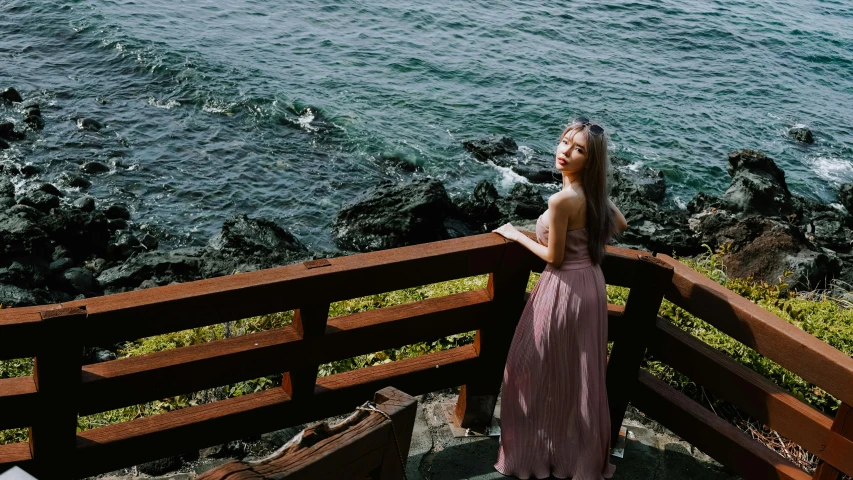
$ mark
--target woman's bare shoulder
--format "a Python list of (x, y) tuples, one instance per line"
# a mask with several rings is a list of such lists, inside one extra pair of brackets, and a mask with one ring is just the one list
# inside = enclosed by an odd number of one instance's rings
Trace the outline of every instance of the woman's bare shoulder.
[(572, 211), (585, 202), (585, 197), (582, 192), (571, 189), (564, 189), (550, 196), (548, 201), (549, 209), (554, 209), (564, 211)]

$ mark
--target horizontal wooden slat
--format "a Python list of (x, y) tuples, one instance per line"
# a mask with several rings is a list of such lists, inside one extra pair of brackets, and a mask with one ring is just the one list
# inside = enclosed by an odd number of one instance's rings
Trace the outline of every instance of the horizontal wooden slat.
[(77, 476), (87, 476), (221, 443), (347, 412), (372, 397), (372, 393), (383, 387), (392, 386), (413, 395), (459, 385), (476, 373), (479, 360), (472, 345), (452, 349), (335, 375), (318, 379), (314, 396), (302, 402), (292, 402), (283, 389), (279, 388), (82, 432), (78, 436)]
[[(655, 331), (649, 349), (656, 359), (661, 360), (687, 376), (692, 380), (732, 403), (759, 421), (799, 444), (804, 448), (820, 457), (829, 437), (832, 419), (801, 401), (774, 383), (674, 326), (666, 319), (658, 318)], [(848, 460), (853, 464), (853, 449)]]
[(84, 366), (82, 375), (83, 383), (79, 412), (84, 415), (259, 377), (347, 358), (422, 341), (432, 341), (445, 336), (477, 329), (482, 322), (487, 321), (490, 296), (482, 289), (328, 319), (325, 335), (303, 342), (295, 330), (289, 327), (129, 358)]
[(0, 430), (30, 426), (35, 412), (36, 386), (32, 376), (0, 379)]
[(710, 456), (748, 480), (754, 479), (809, 480), (810, 476), (785, 459), (687, 397), (647, 372), (641, 369), (636, 391), (632, 394), (632, 404), (649, 416)]
[(25, 442), (19, 443), (0, 445), (0, 475), (13, 466), (18, 466), (28, 471), (32, 466), (31, 463), (32, 458), (31, 456), (29, 444)]
[(667, 299), (711, 324), (722, 331), (784, 367), (825, 390), (845, 403), (853, 404), (853, 359), (845, 354), (724, 287), (666, 255), (658, 254), (659, 258), (674, 267), (673, 283), (666, 295)]
[(89, 314), (83, 338), (94, 344), (107, 344), (264, 314), (291, 310), (307, 304), (321, 304), (491, 272), (497, 267), (506, 248), (524, 248), (516, 244), (507, 247), (503, 238), (494, 233), (330, 259), (327, 267), (309, 269), (300, 264), (228, 276), (70, 302), (62, 306), (85, 306)]

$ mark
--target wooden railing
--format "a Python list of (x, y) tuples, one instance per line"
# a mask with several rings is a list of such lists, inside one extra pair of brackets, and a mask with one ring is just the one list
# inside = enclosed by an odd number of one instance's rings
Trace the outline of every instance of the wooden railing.
[[(392, 386), (413, 395), (463, 385), (455, 411), (465, 427), (491, 421), (509, 346), (524, 303), (525, 288), (531, 271), (541, 271), (545, 264), (518, 245), (490, 234), (320, 261), (55, 305), (0, 310), (0, 359), (35, 357), (34, 375), (0, 380), (0, 429), (29, 427), (29, 442), (0, 446), (0, 470), (18, 464), (42, 479), (83, 477), (347, 412), (383, 387)], [(825, 461), (814, 478), (826, 479), (853, 471), (853, 413), (853, 360), (666, 256), (609, 246), (603, 269), (607, 283), (631, 288), (626, 307), (609, 306), (609, 332), (614, 344), (606, 373), (612, 425), (616, 432), (629, 402), (747, 478), (809, 478), (804, 472), (640, 368), (645, 349), (811, 451)], [(830, 392), (845, 403), (834, 422), (771, 383), (656, 316), (663, 296)], [(102, 345), (287, 310), (296, 310), (292, 326), (140, 356), (81, 366), (83, 345)], [(283, 374), (282, 387), (76, 433), (77, 417), (273, 374)], [(488, 288), (328, 319), (331, 302), (488, 273)], [(473, 344), (321, 378), (316, 375), (320, 364), (473, 330), (477, 331)]]

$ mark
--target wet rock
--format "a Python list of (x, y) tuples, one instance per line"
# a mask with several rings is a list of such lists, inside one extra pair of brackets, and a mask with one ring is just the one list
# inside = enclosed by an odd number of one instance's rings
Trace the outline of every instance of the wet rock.
[(484, 180), (479, 182), (470, 196), (460, 201), (457, 208), (457, 212), (461, 217), (475, 232), (480, 233), (490, 231), (500, 226), (504, 216), (499, 205), (500, 199), (498, 192), (491, 182)]
[(37, 117), (41, 117), (40, 105), (36, 103), (30, 104), (23, 107), (25, 115)]
[(95, 207), (95, 201), (93, 197), (88, 196), (84, 196), (75, 200), (72, 205), (81, 210), (85, 212), (90, 212), (94, 211)]
[(335, 220), (332, 229), (337, 245), (342, 248), (358, 251), (372, 251), (440, 240), (449, 237), (442, 224), (453, 207), (443, 185), (439, 181), (432, 179), (419, 179), (407, 184), (396, 184), (385, 182), (369, 189), (351, 203), (342, 207)]
[(22, 196), (18, 201), (19, 204), (32, 207), (42, 212), (47, 213), (52, 209), (59, 207), (60, 201), (58, 197), (39, 190), (28, 193)]
[(26, 255), (22, 255), (12, 260), (10, 264), (4, 268), (0, 268), (0, 283), (5, 284), (12, 285), (23, 288), (30, 288), (43, 287), (47, 282), (50, 273), (45, 260), (41, 258)]
[(98, 131), (102, 129), (103, 125), (99, 122), (93, 119), (89, 118), (81, 118), (77, 120), (77, 124), (78, 128), (82, 130), (93, 131)]
[(530, 184), (520, 183), (516, 183), (513, 187), (508, 195), (500, 202), (500, 206), (503, 216), (510, 221), (518, 219), (536, 219), (548, 208), (547, 203), (537, 189)]
[(9, 122), (2, 122), (0, 125), (0, 139), (11, 141), (24, 139), (26, 135), (23, 133), (15, 131), (13, 123)]
[(59, 180), (62, 184), (66, 186), (75, 188), (86, 189), (91, 186), (91, 182), (81, 175), (69, 172), (63, 172), (60, 176)]
[(159, 243), (158, 239), (154, 236), (148, 233), (146, 233), (140, 240), (143, 247), (148, 250), (154, 250), (158, 247)]
[(801, 125), (797, 125), (789, 129), (788, 134), (793, 138), (799, 142), (809, 144), (814, 144), (814, 139), (813, 134), (809, 128)]
[(13, 103), (18, 103), (23, 101), (22, 97), (16, 89), (12, 87), (8, 87), (1, 92), (0, 93), (0, 97), (5, 101), (10, 103), (15, 102)]
[(376, 158), (382, 163), (396, 169), (406, 172), (423, 172), (423, 166), (414, 159), (406, 158), (405, 156), (389, 155), (382, 155)]
[(233, 216), (224, 222), (220, 235), (211, 240), (211, 246), (216, 249), (229, 250), (240, 256), (249, 256), (258, 254), (267, 255), (282, 251), (298, 251), (303, 252), (307, 251), (304, 245), (291, 234), (273, 222), (263, 219), (253, 219), (241, 214)]
[(110, 231), (125, 230), (128, 228), (128, 224), (127, 220), (120, 218), (114, 219), (108, 221)]
[(796, 212), (783, 219), (788, 223), (799, 225), (800, 229), (808, 240), (816, 245), (838, 251), (849, 251), (853, 243), (853, 230), (849, 227), (853, 226), (853, 218), (839, 208), (811, 201), (797, 196), (793, 196)]
[(17, 204), (13, 206), (6, 209), (6, 213), (10, 215), (26, 219), (31, 221), (38, 222), (44, 217), (44, 213), (28, 205)]
[(91, 272), (97, 277), (100, 273), (104, 271), (108, 263), (105, 259), (101, 258), (93, 258), (88, 260), (84, 263), (84, 267)]
[(153, 251), (142, 253), (131, 258), (120, 265), (103, 270), (97, 277), (98, 284), (108, 293), (130, 290), (137, 287), (147, 280), (152, 280), (156, 283), (164, 285), (176, 282), (184, 282), (196, 280), (201, 278), (200, 272), (202, 261), (203, 249), (181, 249), (170, 252)]
[(485, 161), (503, 155), (514, 155), (518, 149), (516, 142), (510, 136), (501, 136), (491, 135), (479, 139), (467, 140), (462, 142), (464, 148), (475, 156), (478, 160)]
[(742, 150), (729, 153), (727, 171), (732, 177), (731, 185), (721, 198), (732, 210), (752, 213), (755, 212), (773, 216), (780, 216), (790, 214), (794, 210), (790, 192), (786, 184), (784, 172), (777, 166), (773, 160), (761, 152), (749, 150)]
[(107, 246), (110, 236), (105, 216), (99, 212), (87, 212), (76, 209), (65, 209), (61, 210), (54, 210), (53, 214), (45, 216), (39, 224), (55, 243), (63, 245), (71, 251), (76, 258), (81, 259), (91, 254), (102, 256), (106, 254)]
[(70, 258), (65, 257), (55, 260), (49, 264), (49, 269), (51, 273), (60, 273), (74, 266), (74, 261)]
[(38, 167), (34, 165), (29, 164), (24, 166), (20, 168), (20, 174), (26, 177), (30, 177), (35, 175), (41, 173), (42, 170)]
[(47, 183), (43, 183), (37, 187), (38, 190), (52, 195), (60, 197), (65, 196), (58, 188), (51, 184)]
[(547, 168), (524, 165), (512, 165), (512, 170), (534, 184), (557, 183), (561, 183), (561, 174), (556, 170), (552, 168)]
[(0, 284), (0, 303), (5, 307), (18, 307), (42, 305), (51, 303), (51, 297), (43, 289), (25, 289), (12, 285)]
[(14, 185), (10, 180), (6, 178), (0, 177), (0, 198), (13, 198), (15, 194), (15, 189)]
[(611, 189), (613, 196), (623, 191), (630, 195), (631, 190), (635, 191), (641, 196), (647, 199), (658, 203), (664, 199), (666, 190), (666, 182), (662, 171), (646, 166), (639, 166), (619, 157), (613, 157), (612, 162), (613, 168), (612, 172), (613, 176)]
[(117, 356), (116, 352), (100, 347), (86, 347), (84, 350), (84, 364), (92, 364), (115, 360)]
[(849, 213), (853, 214), (853, 183), (842, 184), (839, 190), (837, 197), (839, 203), (845, 207)]
[(12, 207), (16, 205), (16, 203), (14, 199), (14, 197), (8, 197), (0, 196), (0, 211), (7, 210)]
[(129, 220), (131, 216), (129, 211), (125, 205), (119, 204), (115, 204), (110, 206), (105, 210), (105, 214), (108, 219), (120, 219)]
[(179, 456), (174, 456), (142, 464), (137, 466), (138, 472), (153, 476), (159, 476), (179, 469), (183, 466), (183, 462)]
[(114, 260), (124, 260), (130, 257), (130, 256), (143, 250), (142, 246), (138, 239), (129, 233), (126, 233), (119, 235), (115, 242), (108, 245), (107, 248), (107, 258)]
[(109, 172), (110, 168), (106, 165), (100, 162), (92, 161), (84, 164), (80, 167), (82, 171), (89, 174), (93, 174)]
[(666, 209), (646, 196), (638, 189), (624, 189), (616, 194), (612, 199), (625, 217), (629, 226), (628, 230), (623, 233), (619, 241), (623, 244), (655, 252), (670, 254), (674, 252), (679, 255), (690, 255), (701, 253), (702, 248), (695, 233), (690, 228), (689, 218), (686, 213), (679, 210)]
[(88, 294), (94, 291), (94, 277), (90, 271), (84, 268), (74, 267), (63, 272), (62, 275), (64, 282), (68, 287), (66, 290), (76, 294)]
[(0, 140), (0, 150), (10, 149), (10, 146), (5, 140), (1, 139)]
[(57, 260), (63, 258), (71, 258), (73, 255), (71, 249), (63, 245), (56, 245), (53, 251), (52, 255), (52, 259)]

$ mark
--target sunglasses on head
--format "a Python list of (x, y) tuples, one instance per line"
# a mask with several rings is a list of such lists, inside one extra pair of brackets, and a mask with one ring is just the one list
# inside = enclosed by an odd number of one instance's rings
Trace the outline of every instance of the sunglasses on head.
[(579, 124), (583, 126), (589, 126), (589, 133), (593, 135), (600, 135), (604, 133), (604, 128), (597, 124), (591, 123), (589, 119), (581, 116), (576, 118), (573, 122), (575, 124)]

